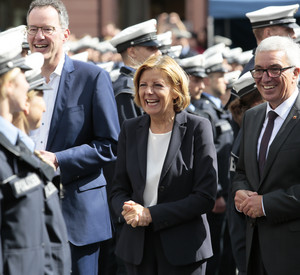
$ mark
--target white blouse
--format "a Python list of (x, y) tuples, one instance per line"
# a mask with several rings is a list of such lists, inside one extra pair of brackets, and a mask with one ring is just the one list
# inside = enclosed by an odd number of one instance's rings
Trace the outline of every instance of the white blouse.
[(169, 144), (171, 136), (172, 131), (167, 133), (159, 134), (155, 134), (151, 132), (149, 127), (149, 133), (147, 149), (147, 165), (146, 180), (146, 184), (143, 196), (144, 202), (144, 207), (152, 206), (157, 204), (157, 194), (158, 186), (163, 165), (165, 159)]

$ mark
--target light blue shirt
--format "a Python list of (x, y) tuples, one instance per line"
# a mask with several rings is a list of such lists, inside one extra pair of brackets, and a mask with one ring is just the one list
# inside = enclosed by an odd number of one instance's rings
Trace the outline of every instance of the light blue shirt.
[(12, 145), (16, 145), (16, 144), (18, 137), (19, 129), (17, 128), (12, 124), (8, 121), (2, 117), (0, 115), (0, 132), (9, 140)]
[(34, 142), (23, 132), (8, 121), (2, 117), (0, 115), (0, 132), (9, 140), (12, 145), (16, 145), (18, 138), (25, 144), (28, 149), (32, 152), (34, 151)]
[(222, 103), (220, 99), (214, 96), (213, 96), (210, 94), (203, 92), (203, 94), (211, 100), (219, 109), (222, 108)]

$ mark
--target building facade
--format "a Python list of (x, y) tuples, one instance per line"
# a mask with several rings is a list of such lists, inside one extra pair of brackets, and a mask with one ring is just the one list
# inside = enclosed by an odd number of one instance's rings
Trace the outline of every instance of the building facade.
[[(200, 31), (206, 28), (207, 16), (207, 0), (174, 0), (170, 1), (166, 0), (87, 0), (83, 1), (79, 0), (63, 0), (67, 8), (70, 19), (70, 29), (73, 34), (79, 38), (87, 34), (100, 37), (102, 36), (103, 27), (110, 23), (115, 24), (118, 28), (122, 29), (131, 25), (153, 18), (157, 18), (158, 15), (164, 12), (176, 12), (184, 22), (188, 22), (189, 27), (196, 32)], [(0, 32), (8, 28), (22, 24), (26, 24), (26, 13), (31, 1), (32, 0), (0, 0)]]

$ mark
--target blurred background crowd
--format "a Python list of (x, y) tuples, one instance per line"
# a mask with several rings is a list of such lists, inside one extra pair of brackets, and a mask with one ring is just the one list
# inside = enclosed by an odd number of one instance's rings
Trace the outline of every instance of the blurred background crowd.
[[(216, 203), (212, 211), (208, 213), (214, 256), (208, 262), (206, 274), (230, 275), (242, 270), (238, 265), (237, 255), (233, 255), (230, 241), (226, 210), (233, 205), (232, 201), (228, 202), (230, 184), (231, 158), (234, 140), (238, 135), (243, 113), (251, 105), (239, 101), (229, 105), (235, 98), (242, 97), (248, 85), (254, 86), (254, 81), (248, 71), (241, 83), (235, 81), (248, 70), (245, 66), (250, 64), (254, 54), (253, 50), (259, 42), (257, 35), (253, 30), (256, 17), (245, 14), (266, 7), (264, 0), (254, 6), (248, 6), (246, 1), (237, 2), (236, 6), (228, 6), (230, 1), (199, 0), (191, 1), (146, 1), (90, 0), (86, 1), (64, 0), (70, 19), (70, 35), (68, 41), (63, 45), (65, 53), (73, 60), (77, 60), (96, 65), (108, 72), (111, 80), (117, 105), (120, 127), (125, 119), (140, 116), (143, 112), (132, 103), (134, 115), (127, 115), (124, 96), (133, 97), (133, 73), (149, 56), (158, 52), (163, 55), (168, 55), (175, 59), (190, 77), (189, 91), (192, 101), (186, 111), (208, 118), (213, 126), (214, 141), (218, 157), (219, 183)], [(0, 32), (26, 23), (26, 14), (30, 1), (7, 1), (0, 2)], [(99, 266), (101, 274), (112, 274), (114, 262), (110, 262), (114, 247), (113, 238), (107, 243), (103, 242)], [(135, 57), (129, 49), (135, 46), (149, 52), (148, 56)], [(299, 29), (293, 29), (293, 33), (281, 36), (292, 36), (296, 42), (300, 43), (300, 33)], [(30, 47), (26, 41), (24, 25), (24, 40), (23, 45), (24, 55), (30, 54)], [(299, 8), (291, 10), (295, 15), (295, 21), (300, 22)], [(107, 170), (108, 193), (110, 187), (112, 171)], [(297, 4), (297, 1), (281, 1), (282, 5)], [(253, 106), (262, 102), (261, 96), (253, 101)], [(117, 234), (118, 232), (118, 223), (111, 214)], [(28, 35), (37, 35), (40, 27), (31, 34), (27, 31)], [(122, 79), (122, 75), (127, 77), (126, 84)], [(155, 31), (155, 38), (148, 38)], [(124, 107), (124, 117), (120, 111)], [(140, 41), (141, 36), (148, 40)], [(273, 15), (268, 13), (266, 18)]]

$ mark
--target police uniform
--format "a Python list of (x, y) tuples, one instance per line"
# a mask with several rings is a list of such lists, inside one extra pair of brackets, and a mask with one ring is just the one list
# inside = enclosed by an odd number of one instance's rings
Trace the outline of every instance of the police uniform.
[[(178, 60), (178, 63), (184, 70), (189, 76), (194, 76), (198, 78), (203, 78), (207, 77), (206, 73), (205, 72), (204, 64), (205, 60), (204, 55), (200, 54), (181, 59)], [(210, 113), (203, 109), (196, 106), (198, 100), (191, 98), (191, 101), (189, 105), (186, 109), (187, 112), (204, 117), (210, 120), (211, 122), (212, 116)]]
[[(54, 170), (32, 153), (32, 142), (30, 138), (4, 118), (0, 116), (0, 177), (1, 227), (0, 274), (29, 274), (33, 275), (48, 274), (70, 274), (71, 270), (69, 245), (67, 241), (66, 228), (63, 220), (56, 189), (51, 181), (54, 176)], [(32, 69), (33, 60), (20, 58), (21, 49), (25, 25), (0, 33), (0, 76), (17, 67), (25, 70)], [(34, 55), (43, 57), (40, 53)]]
[(185, 30), (182, 30), (177, 28), (173, 28), (172, 30), (172, 34), (175, 39), (175, 42), (177, 39), (176, 45), (181, 45), (183, 46), (181, 51), (180, 54), (179, 58), (182, 59), (194, 56), (200, 53), (193, 49), (188, 45), (184, 46), (181, 40), (183, 39), (186, 40), (190, 39), (192, 36), (192, 35), (189, 31)]
[[(274, 26), (280, 26), (288, 28), (293, 29), (299, 28), (299, 26), (296, 22), (295, 15), (299, 8), (299, 4), (293, 4), (295, 5), (277, 6), (270, 6), (251, 12), (246, 13), (246, 16), (250, 21), (252, 29), (262, 28)], [(248, 71), (254, 69), (254, 61), (255, 57), (253, 56), (249, 62), (245, 66), (242, 72), (242, 75)], [(253, 53), (254, 55), (255, 50), (254, 48)]]
[[(281, 26), (287, 28), (293, 29), (294, 30), (299, 29), (299, 25), (296, 23), (296, 19), (294, 17), (299, 8), (299, 4), (293, 4), (295, 5), (277, 6), (270, 6), (251, 12), (246, 13), (246, 16), (250, 21), (253, 30), (254, 29), (263, 28), (275, 26)], [(247, 61), (248, 57), (250, 61), (243, 63), (243, 69), (241, 73), (241, 76), (247, 72), (253, 69), (255, 64), (255, 55), (256, 47), (252, 51), (253, 57), (249, 58), (250, 52), (248, 51), (244, 54), (239, 55), (242, 61), (244, 56)], [(233, 95), (228, 102), (226, 106), (228, 106), (234, 98)]]
[[(219, 98), (216, 98), (204, 92), (201, 97), (202, 98), (193, 104), (198, 108), (210, 114), (214, 137), (214, 141), (217, 153), (218, 167), (218, 179), (219, 181), (217, 198), (222, 197), (227, 201), (230, 178), (229, 173), (229, 162), (231, 149), (233, 141), (233, 131), (230, 123), (231, 119), (230, 113), (224, 109)], [(225, 213), (219, 213), (209, 212), (207, 216), (209, 222), (213, 248), (214, 252), (214, 256), (207, 261), (207, 274), (215, 274), (219, 270), (220, 274), (233, 274), (235, 268), (230, 245), (226, 217)], [(214, 54), (210, 54), (205, 57), (205, 71), (207, 75), (219, 72), (226, 73), (227, 71), (223, 64), (223, 58), (221, 53), (216, 53)], [(221, 249), (221, 242), (223, 245), (223, 249)], [(218, 101), (220, 105), (216, 105)]]
[[(228, 226), (230, 237), (233, 255), (236, 263), (237, 268), (239, 271), (239, 275), (246, 275), (246, 216), (242, 213), (238, 213), (235, 208), (234, 200), (233, 196), (229, 193), (227, 204), (227, 210)], [(234, 82), (233, 87), (236, 96), (241, 97), (247, 94), (256, 90), (255, 82), (249, 71)], [(239, 152), (242, 133), (240, 129), (235, 139), (232, 147), (230, 163), (230, 176), (231, 180), (230, 185), (230, 192), (231, 190), (231, 184), (235, 175), (236, 167), (239, 157)]]
[(162, 33), (157, 35), (157, 40), (159, 44), (158, 49), (161, 51), (162, 55), (167, 55), (171, 57), (176, 60), (178, 60), (182, 50), (182, 45), (180, 45), (172, 46), (172, 32), (170, 31), (166, 31), (168, 32)]
[(134, 86), (133, 79), (135, 71), (133, 68), (126, 66), (122, 66), (120, 69), (120, 74), (117, 80), (113, 84), (113, 88), (116, 101), (117, 105), (119, 120), (121, 126), (125, 119), (131, 118), (139, 116), (143, 114), (142, 108), (136, 105), (133, 100), (134, 94)]
[[(134, 68), (128, 66), (124, 66), (120, 68), (120, 74), (117, 80), (113, 83), (113, 87), (117, 106), (120, 125), (121, 125), (125, 119), (136, 117), (144, 113), (141, 107), (136, 106), (133, 100), (134, 91), (133, 78), (135, 72)], [(159, 44), (157, 40), (156, 20), (152, 19), (147, 21), (131, 26), (123, 30), (110, 40), (110, 42), (117, 50), (120, 53), (124, 52), (127, 48), (137, 46), (150, 46), (159, 47)]]

